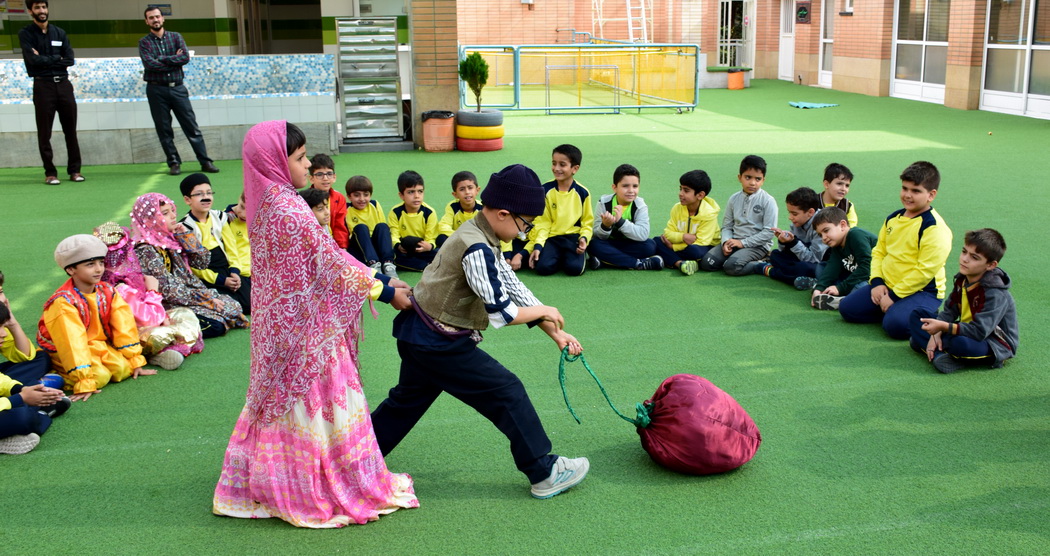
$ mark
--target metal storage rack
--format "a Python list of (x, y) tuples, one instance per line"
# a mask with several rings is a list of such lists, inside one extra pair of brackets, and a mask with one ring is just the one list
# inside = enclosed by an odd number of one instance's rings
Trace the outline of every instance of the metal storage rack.
[(339, 49), (337, 58), (338, 86), (341, 96), (344, 142), (359, 139), (400, 139), (404, 135), (398, 59), (396, 18), (343, 19), (339, 17), (336, 21)]

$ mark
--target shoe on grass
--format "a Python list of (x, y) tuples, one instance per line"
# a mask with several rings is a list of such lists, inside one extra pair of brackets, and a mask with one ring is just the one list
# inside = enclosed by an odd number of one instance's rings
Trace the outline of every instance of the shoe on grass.
[(601, 266), (601, 261), (596, 257), (592, 255), (588, 255), (586, 262), (587, 268), (593, 270), (598, 270)]
[(693, 260), (686, 260), (681, 262), (679, 269), (684, 275), (689, 276), (694, 274), (698, 269), (698, 265), (697, 261)]
[(70, 175), (70, 177), (71, 181), (76, 182), (83, 182), (86, 180), (84, 176), (78, 172), (79, 173), (74, 173)]
[(45, 181), (44, 183), (48, 185), (58, 185), (61, 183), (57, 176), (46, 176)]
[(809, 290), (813, 290), (817, 284), (818, 280), (814, 277), (798, 276), (794, 281), (794, 287), (798, 290), (802, 291)]
[(658, 254), (644, 259), (639, 259), (635, 268), (637, 270), (664, 270), (664, 261)]
[(828, 294), (818, 294), (814, 299), (814, 307), (819, 310), (838, 310), (840, 302), (843, 298), (840, 296), (835, 296)]
[(580, 483), (585, 477), (589, 469), (589, 460), (584, 457), (572, 459), (559, 457), (554, 464), (550, 477), (543, 481), (531, 485), (531, 495), (538, 499), (547, 499), (557, 495)]
[(71, 399), (64, 395), (59, 401), (52, 405), (38, 408), (38, 412), (52, 418), (56, 418), (68, 411), (72, 404)]
[(31, 433), (27, 435), (16, 435), (0, 439), (0, 454), (18, 455), (27, 453), (33, 450), (39, 444), (40, 438), (36, 433)]
[(367, 264), (368, 267), (373, 270), (377, 273), (383, 273), (383, 268), (381, 263), (377, 261), (373, 261), (373, 262)]
[(936, 370), (942, 373), (947, 374), (953, 373), (965, 369), (965, 364), (946, 353), (940, 353), (933, 359), (932, 363)]
[(181, 165), (177, 163), (169, 165), (169, 174), (173, 176), (177, 176), (181, 174)]
[(382, 269), (382, 273), (393, 279), (399, 279), (397, 268), (395, 263), (391, 261), (387, 261), (382, 263), (381, 267)]
[(151, 365), (163, 368), (167, 370), (175, 370), (184, 362), (184, 356), (180, 353), (172, 349), (168, 349), (148, 359), (148, 363)]

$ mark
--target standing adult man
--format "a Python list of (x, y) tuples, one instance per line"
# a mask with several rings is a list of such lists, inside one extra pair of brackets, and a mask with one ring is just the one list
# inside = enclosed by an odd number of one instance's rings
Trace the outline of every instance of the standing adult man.
[(75, 64), (74, 54), (65, 31), (49, 22), (48, 2), (44, 0), (30, 0), (27, 4), (33, 19), (32, 23), (20, 30), (18, 35), (25, 65), (28, 75), (34, 78), (33, 99), (38, 137), (38, 145), (45, 173), (45, 184), (58, 186), (57, 170), (53, 162), (53, 153), (50, 140), (55, 116), (57, 111), (65, 139), (67, 151), (67, 171), (72, 181), (82, 183), (85, 179), (81, 174), (81, 155), (76, 131), (77, 109), (73, 87), (68, 78), (67, 68)]
[(150, 7), (144, 11), (145, 21), (151, 32), (139, 40), (139, 51), (144, 67), (143, 77), (147, 84), (147, 97), (158, 137), (164, 150), (171, 175), (181, 175), (181, 158), (175, 146), (172, 125), (172, 111), (178, 120), (204, 172), (215, 173), (220, 172), (207, 153), (203, 136), (197, 124), (187, 90), (183, 83), (184, 75), (182, 67), (190, 61), (188, 49), (181, 35), (177, 32), (164, 30), (165, 19), (159, 7)]

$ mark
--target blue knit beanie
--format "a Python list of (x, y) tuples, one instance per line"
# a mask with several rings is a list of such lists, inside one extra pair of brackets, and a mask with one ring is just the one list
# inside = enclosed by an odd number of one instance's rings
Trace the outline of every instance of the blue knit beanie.
[(507, 167), (498, 172), (491, 175), (487, 185), (481, 193), (482, 204), (486, 207), (505, 210), (524, 216), (537, 216), (543, 213), (545, 208), (544, 191), (537, 174), (526, 166), (516, 164)]

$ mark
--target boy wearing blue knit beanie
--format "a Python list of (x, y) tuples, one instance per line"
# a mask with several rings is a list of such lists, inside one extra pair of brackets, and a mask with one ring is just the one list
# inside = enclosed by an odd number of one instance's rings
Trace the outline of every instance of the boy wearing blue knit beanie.
[(492, 175), (481, 196), (484, 207), (480, 215), (460, 226), (447, 240), (414, 289), (413, 307), (394, 318), (393, 331), (402, 361), (399, 382), (372, 414), (372, 423), (384, 457), (398, 445), (442, 392), (447, 392), (488, 418), (507, 436), (516, 467), (529, 478), (533, 497), (546, 499), (561, 493), (582, 481), (590, 468), (587, 458), (570, 459), (550, 453), (551, 444), (520, 379), (478, 347), (482, 329), (520, 324), (539, 327), (555, 341), (559, 350), (568, 347), (571, 354), (579, 354), (583, 349), (573, 336), (564, 331), (564, 320), (556, 308), (543, 305), (517, 277), (501, 255), (500, 242), (525, 236), (532, 227), (532, 219), (544, 211), (544, 192), (536, 173), (522, 165), (512, 165)]

